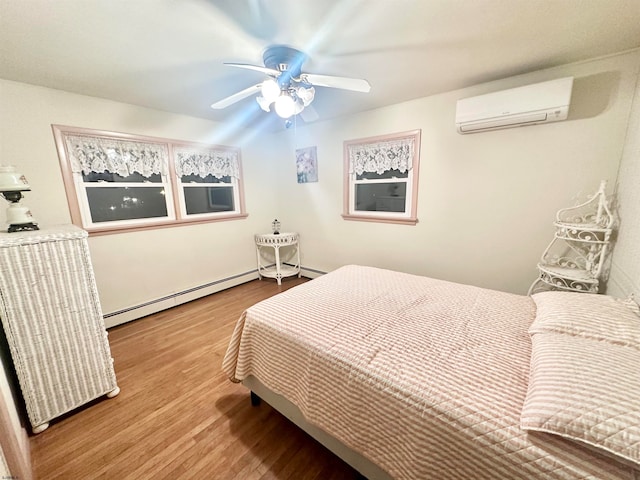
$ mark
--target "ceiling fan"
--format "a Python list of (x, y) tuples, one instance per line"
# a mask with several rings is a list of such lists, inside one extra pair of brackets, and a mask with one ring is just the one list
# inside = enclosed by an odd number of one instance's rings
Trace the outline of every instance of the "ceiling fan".
[(368, 93), (371, 87), (367, 80), (362, 79), (307, 73), (302, 73), (302, 65), (308, 56), (300, 51), (286, 45), (274, 45), (265, 49), (263, 56), (264, 66), (238, 63), (225, 63), (225, 65), (257, 71), (266, 74), (269, 78), (216, 102), (210, 106), (215, 109), (223, 109), (254, 94), (259, 94), (255, 99), (263, 111), (270, 112), (272, 104), (278, 117), (286, 119), (298, 114), (306, 121), (311, 121), (317, 119), (317, 115), (310, 105), (315, 97), (315, 87), (329, 87), (359, 92)]

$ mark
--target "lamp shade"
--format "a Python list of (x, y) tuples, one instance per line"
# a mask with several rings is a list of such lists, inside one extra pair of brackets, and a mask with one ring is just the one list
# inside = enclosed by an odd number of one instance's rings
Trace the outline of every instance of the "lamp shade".
[(304, 105), (302, 101), (298, 98), (294, 103), (294, 106), (293, 115), (296, 115), (300, 113), (304, 110)]
[(315, 94), (315, 88), (311, 86), (307, 88), (300, 86), (296, 89), (296, 93), (298, 97), (303, 103), (305, 107), (309, 105), (313, 101)]
[(278, 84), (274, 79), (267, 79), (262, 83), (261, 90), (262, 95), (269, 104), (277, 99), (281, 92), (280, 86)]
[(294, 114), (295, 108), (295, 102), (291, 96), (285, 94), (278, 97), (275, 102), (275, 110), (279, 117), (286, 119), (290, 117)]
[(266, 112), (270, 112), (270, 106), (272, 102), (267, 100), (265, 97), (261, 96), (257, 96), (256, 99), (257, 103), (259, 104), (260, 108)]
[(4, 166), (0, 165), (0, 192), (17, 191), (29, 191), (30, 187), (24, 175), (18, 172), (14, 166)]

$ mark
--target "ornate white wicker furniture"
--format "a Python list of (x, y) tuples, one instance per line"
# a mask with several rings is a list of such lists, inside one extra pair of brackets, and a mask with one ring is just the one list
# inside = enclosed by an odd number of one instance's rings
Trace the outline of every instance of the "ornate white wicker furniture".
[(559, 210), (555, 220), (556, 234), (544, 252), (538, 265), (539, 275), (529, 289), (528, 295), (545, 290), (556, 290), (595, 293), (599, 292), (603, 266), (606, 258), (615, 219), (612, 213), (605, 192), (606, 184), (603, 180), (598, 191), (587, 201), (577, 206)]
[(119, 393), (88, 248), (87, 233), (78, 227), (69, 225), (28, 232), (0, 233), (0, 316), (30, 422), (35, 434), (47, 428), (50, 420), (105, 394), (111, 398)]
[(281, 284), (281, 278), (296, 275), (300, 276), (300, 266), (299, 235), (296, 233), (280, 233), (278, 234), (256, 234), (255, 238), (258, 274), (261, 280), (262, 277), (275, 278), (279, 286)]

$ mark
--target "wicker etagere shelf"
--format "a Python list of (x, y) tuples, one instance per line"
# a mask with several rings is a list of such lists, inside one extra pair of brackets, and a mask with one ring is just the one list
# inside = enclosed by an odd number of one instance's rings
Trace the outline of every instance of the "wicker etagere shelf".
[(559, 210), (554, 223), (556, 230), (554, 237), (544, 252), (537, 266), (539, 274), (529, 289), (529, 295), (540, 291), (555, 290), (595, 293), (600, 292), (603, 269), (615, 221), (606, 194), (606, 182), (603, 181), (595, 194), (585, 202), (576, 206)]

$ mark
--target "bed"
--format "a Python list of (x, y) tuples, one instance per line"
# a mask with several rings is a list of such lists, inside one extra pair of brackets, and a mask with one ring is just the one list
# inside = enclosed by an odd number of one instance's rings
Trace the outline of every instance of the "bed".
[(287, 416), (369, 479), (617, 479), (640, 479), (640, 314), (636, 302), (600, 295), (549, 291), (528, 297), (365, 266), (348, 265), (250, 307), (238, 319), (222, 368), (232, 381), (245, 383), (253, 393)]

